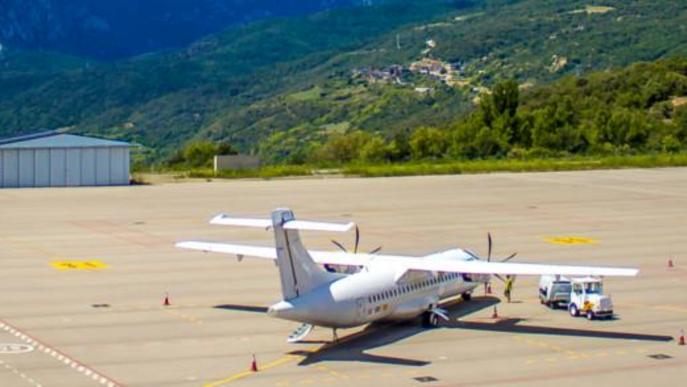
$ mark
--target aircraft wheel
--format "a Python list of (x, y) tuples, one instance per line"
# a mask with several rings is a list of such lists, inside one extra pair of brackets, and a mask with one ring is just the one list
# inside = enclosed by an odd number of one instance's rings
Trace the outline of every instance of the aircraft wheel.
[(424, 312), (422, 316), (422, 326), (426, 328), (433, 328), (438, 326), (438, 315), (437, 317), (434, 313), (428, 312)]
[(468, 292), (466, 292), (461, 294), (461, 298), (465, 301), (470, 301), (472, 297), (472, 294)]

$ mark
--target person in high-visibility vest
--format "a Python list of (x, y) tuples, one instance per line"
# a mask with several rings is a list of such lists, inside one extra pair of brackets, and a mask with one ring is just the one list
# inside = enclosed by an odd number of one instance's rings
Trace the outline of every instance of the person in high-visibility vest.
[(508, 303), (512, 302), (511, 301), (511, 294), (513, 286), (514, 278), (514, 276), (508, 275), (507, 275), (505, 280), (505, 284), (504, 295), (507, 299)]

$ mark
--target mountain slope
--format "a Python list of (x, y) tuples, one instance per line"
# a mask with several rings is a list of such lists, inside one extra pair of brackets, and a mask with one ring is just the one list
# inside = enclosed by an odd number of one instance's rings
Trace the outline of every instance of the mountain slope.
[[(202, 40), (181, 51), (143, 56), (122, 62), (93, 64), (65, 71), (38, 85), (0, 101), (0, 132), (17, 133), (43, 127), (57, 127), (75, 125), (82, 131), (116, 133), (119, 137), (158, 147), (173, 147), (206, 125), (214, 114), (225, 109), (244, 105), (274, 94), (299, 81), (299, 74), (320, 64), (335, 54), (356, 48), (401, 25), (430, 18), (455, 8), (440, 1), (395, 2), (388, 5), (337, 10), (306, 17), (267, 21), (236, 28)], [(12, 73), (2, 72), (2, 83), (16, 82)], [(9, 50), (4, 56), (11, 58), (14, 54)]]
[(74, 55), (108, 60), (122, 58), (167, 48), (182, 47), (206, 35), (217, 32), (232, 25), (243, 24), (269, 17), (283, 17), (307, 14), (328, 9), (359, 4), (358, 0), (144, 0), (93, 1), (89, 0), (3, 0), (0, 9), (0, 43), (15, 48), (50, 50)]
[[(637, 2), (608, 1), (606, 7), (589, 7), (585, 1), (558, 2), (541, 0), (466, 2), (431, 0), (403, 2), (321, 13), (302, 18), (265, 21), (230, 30), (202, 40), (181, 51), (145, 56), (113, 64), (79, 65), (50, 76), (43, 75), (28, 88), (0, 101), (0, 131), (14, 133), (35, 128), (75, 125), (77, 131), (136, 141), (155, 149), (151, 158), (163, 157), (189, 138), (207, 138), (230, 141), (245, 151), (256, 150), (261, 142), (275, 140), (276, 133), (287, 133), (281, 141), (293, 143), (296, 148), (338, 132), (356, 129), (384, 133), (423, 125), (446, 126), (473, 106), (472, 100), (501, 77), (517, 78), (523, 88), (570, 74), (621, 66), (640, 60), (687, 54), (687, 4), (669, 1)], [(426, 58), (452, 64), (450, 85), (444, 74), (434, 75), (409, 70), (412, 64)], [(374, 79), (378, 73), (390, 73), (392, 64), (405, 68), (397, 79)], [(17, 80), (3, 73), (0, 86)]]

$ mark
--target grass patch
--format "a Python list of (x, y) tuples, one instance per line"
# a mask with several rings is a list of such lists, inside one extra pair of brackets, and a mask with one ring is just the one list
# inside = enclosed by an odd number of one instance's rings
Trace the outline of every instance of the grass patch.
[(345, 176), (378, 177), (424, 175), (467, 174), (498, 172), (568, 171), (581, 170), (631, 168), (645, 168), (679, 166), (687, 166), (687, 152), (678, 154), (663, 154), (628, 156), (589, 157), (580, 157), (561, 159), (540, 159), (518, 160), (511, 159), (495, 160), (417, 162), (398, 164), (388, 164), (374, 165), (358, 164), (345, 166), (342, 171)]
[(227, 170), (216, 173), (211, 168), (203, 169), (196, 169), (184, 172), (183, 173), (186, 177), (193, 178), (223, 178), (227, 179), (246, 178), (261, 178), (266, 179), (278, 177), (299, 176), (306, 176), (314, 174), (315, 169), (311, 166), (291, 165), (280, 165), (276, 166), (266, 166), (256, 169)]
[(367, 164), (355, 163), (336, 168), (324, 169), (320, 166), (308, 165), (288, 165), (266, 166), (256, 169), (234, 170), (222, 171), (216, 174), (211, 168), (184, 170), (163, 171), (162, 173), (172, 173), (175, 179), (193, 178), (216, 179), (230, 179), (251, 178), (266, 179), (297, 176), (307, 176), (342, 175), (352, 177), (380, 177), (430, 175), (470, 174), (497, 172), (532, 172), (638, 168), (674, 167), (687, 166), (687, 152), (676, 154), (657, 154), (626, 156), (580, 157), (518, 160), (514, 159), (501, 159), (458, 161), (431, 161), (388, 164)]
[(290, 94), (288, 97), (293, 100), (298, 101), (307, 101), (314, 100), (320, 97), (322, 90), (319, 86), (315, 86), (310, 89)]

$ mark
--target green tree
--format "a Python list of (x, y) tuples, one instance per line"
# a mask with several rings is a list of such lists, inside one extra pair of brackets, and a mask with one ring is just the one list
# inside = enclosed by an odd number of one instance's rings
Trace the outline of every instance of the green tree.
[(376, 162), (389, 161), (392, 157), (390, 146), (387, 145), (381, 137), (377, 136), (372, 136), (370, 140), (365, 143), (360, 151), (359, 156), (361, 160), (369, 162)]
[(361, 152), (364, 147), (373, 137), (368, 133), (357, 130), (344, 134), (334, 134), (317, 150), (315, 160), (323, 162), (346, 163), (360, 158)]
[(444, 156), (448, 148), (449, 142), (446, 132), (436, 128), (422, 127), (415, 130), (410, 137), (409, 143), (411, 150), (411, 154), (414, 159), (439, 158)]
[(194, 141), (186, 146), (182, 152), (184, 164), (189, 167), (195, 168), (204, 167), (208, 167), (211, 165), (213, 158), (217, 153), (217, 146), (212, 142), (204, 140)]

